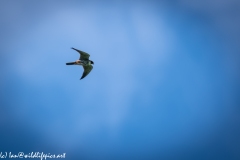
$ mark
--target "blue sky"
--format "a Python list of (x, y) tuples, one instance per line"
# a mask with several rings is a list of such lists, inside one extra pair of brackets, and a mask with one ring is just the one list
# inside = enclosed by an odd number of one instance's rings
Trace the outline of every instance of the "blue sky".
[[(56, 154), (67, 153), (67, 159), (220, 159), (239, 159), (240, 138), (239, 82), (239, 71), (240, 3), (234, 0), (206, 1), (197, 2), (188, 0), (164, 1), (46, 1), (33, 2), (26, 0), (21, 1), (4, 0), (0, 1), (0, 29), (1, 39), (0, 48), (1, 68), (0, 115), (1, 139), (0, 152), (43, 152)], [(92, 71), (87, 77), (80, 81), (83, 69), (79, 66), (66, 66), (64, 63), (77, 60), (80, 55), (70, 47), (74, 47), (91, 54), (90, 59), (94, 61), (94, 67)]]

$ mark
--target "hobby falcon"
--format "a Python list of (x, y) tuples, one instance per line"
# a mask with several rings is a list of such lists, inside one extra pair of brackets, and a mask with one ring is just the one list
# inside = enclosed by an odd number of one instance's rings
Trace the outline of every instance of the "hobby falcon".
[(77, 60), (74, 62), (69, 62), (65, 64), (68, 65), (79, 65), (83, 66), (84, 71), (81, 78), (82, 79), (88, 75), (91, 71), (93, 68), (92, 64), (94, 64), (94, 62), (90, 60), (89, 59), (90, 55), (87, 53), (77, 49), (73, 48), (72, 49), (76, 51), (80, 54), (80, 56), (79, 60)]

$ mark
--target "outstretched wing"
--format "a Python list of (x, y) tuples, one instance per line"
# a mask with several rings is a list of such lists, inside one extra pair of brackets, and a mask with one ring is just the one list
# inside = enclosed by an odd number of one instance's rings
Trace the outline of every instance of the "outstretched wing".
[(87, 53), (77, 49), (73, 48), (72, 49), (74, 50), (78, 52), (79, 52), (80, 56), (79, 60), (89, 60), (90, 55)]
[(83, 66), (84, 70), (84, 71), (81, 78), (82, 79), (88, 75), (91, 71), (93, 68), (93, 66), (91, 65), (86, 65), (88, 66)]

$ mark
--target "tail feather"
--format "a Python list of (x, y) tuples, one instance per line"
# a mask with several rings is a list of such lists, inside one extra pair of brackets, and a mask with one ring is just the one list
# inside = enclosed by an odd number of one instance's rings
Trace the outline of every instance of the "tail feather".
[(76, 63), (74, 62), (70, 62), (66, 63), (66, 65), (74, 65)]

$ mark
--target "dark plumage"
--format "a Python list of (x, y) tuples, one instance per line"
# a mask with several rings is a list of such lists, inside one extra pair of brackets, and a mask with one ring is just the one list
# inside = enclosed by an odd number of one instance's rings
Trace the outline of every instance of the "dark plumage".
[(77, 49), (73, 48), (72, 49), (76, 51), (80, 54), (80, 56), (79, 60), (77, 60), (74, 62), (69, 62), (65, 64), (68, 65), (79, 65), (83, 66), (84, 71), (81, 78), (82, 79), (88, 75), (91, 71), (93, 68), (92, 64), (94, 64), (94, 62), (90, 60), (89, 59), (90, 55), (87, 53)]

